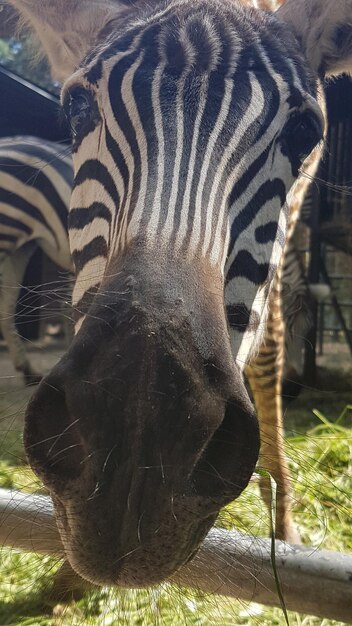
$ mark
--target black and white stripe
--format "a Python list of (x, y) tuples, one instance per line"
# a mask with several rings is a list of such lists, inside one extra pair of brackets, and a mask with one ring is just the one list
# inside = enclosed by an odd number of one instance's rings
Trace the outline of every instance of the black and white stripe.
[(15, 309), (22, 279), (28, 263), (34, 251), (39, 246), (58, 265), (65, 270), (71, 271), (72, 267), (67, 236), (67, 218), (73, 175), (71, 158), (68, 154), (69, 147), (33, 137), (10, 137), (0, 139), (0, 255), (1, 305), (0, 322), (2, 334), (6, 341), (16, 369), (24, 374), (27, 381), (33, 381), (36, 377), (27, 358), (23, 344), (18, 335), (14, 322)]
[[(282, 254), (288, 225), (286, 202), (294, 192), (294, 182), (299, 172), (299, 158), (291, 151), (287, 138), (292, 120), (306, 112), (320, 120), (320, 113), (315, 101), (316, 89), (290, 39), (272, 15), (258, 12), (250, 18), (247, 9), (238, 5), (235, 12), (223, 2), (213, 2), (204, 10), (189, 1), (156, 5), (140, 15), (123, 25), (123, 34), (101, 45), (97, 54), (92, 53), (81, 71), (66, 84), (63, 95), (64, 108), (75, 124), (74, 163), (76, 171), (69, 222), (70, 246), (78, 275), (72, 303), (82, 313), (77, 323), (78, 330), (93, 296), (107, 271), (111, 260), (135, 240), (162, 255), (180, 255), (191, 263), (207, 263), (221, 272), (225, 282), (225, 304), (228, 309), (234, 351), (239, 365), (244, 364), (260, 342), (265, 325), (271, 283)], [(231, 312), (238, 307), (246, 313), (247, 324), (237, 325)]]

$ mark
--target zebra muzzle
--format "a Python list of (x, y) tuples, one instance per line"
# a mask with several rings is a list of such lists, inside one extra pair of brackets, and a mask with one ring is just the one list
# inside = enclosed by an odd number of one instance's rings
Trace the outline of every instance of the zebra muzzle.
[(143, 291), (136, 291), (136, 280), (127, 297), (126, 282), (114, 291), (125, 294), (119, 305), (99, 306), (86, 320), (67, 353), (40, 385), (29, 406), (26, 417), (25, 442), (30, 462), (51, 492), (55, 505), (59, 530), (71, 564), (83, 576), (99, 584), (114, 584), (128, 586), (146, 586), (166, 579), (194, 554), (202, 540), (212, 525), (221, 507), (238, 497), (248, 483), (258, 457), (259, 439), (257, 422), (239, 371), (232, 360), (225, 320), (218, 322), (206, 313), (198, 321), (199, 327), (207, 321), (206, 329), (195, 330), (197, 308), (184, 293), (174, 293), (165, 302), (160, 295), (150, 304)]

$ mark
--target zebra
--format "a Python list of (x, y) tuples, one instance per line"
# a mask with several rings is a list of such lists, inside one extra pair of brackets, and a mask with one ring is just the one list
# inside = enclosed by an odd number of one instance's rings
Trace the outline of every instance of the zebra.
[(38, 383), (41, 377), (33, 368), (26, 353), (24, 344), (17, 331), (15, 324), (15, 310), (24, 274), (31, 257), (38, 246), (63, 270), (72, 272), (72, 267), (67, 234), (67, 216), (73, 178), (71, 157), (66, 146), (34, 137), (19, 136), (0, 138), (0, 288), (1, 292), (0, 329), (5, 340), (15, 369), (22, 373), (26, 385)]
[[(226, 0), (115, 1), (109, 0), (10, 0), (37, 35), (58, 79), (63, 81), (62, 104), (72, 129), (75, 175), (68, 222), (70, 246), (76, 277), (72, 300), (76, 319), (76, 335), (67, 353), (42, 382), (28, 405), (24, 438), (30, 463), (49, 489), (54, 502), (57, 523), (69, 562), (78, 574), (101, 585), (146, 586), (165, 580), (194, 555), (223, 505), (235, 500), (247, 485), (257, 462), (260, 440), (256, 415), (243, 383), (242, 370), (248, 372), (260, 420), (261, 460), (271, 471), (283, 459), (269, 457), (273, 438), (283, 456), (281, 431), (270, 423), (270, 412), (279, 413), (274, 373), (282, 359), (283, 329), (280, 300), (280, 280), (285, 242), (292, 234), (309, 178), (314, 174), (322, 149), (326, 126), (321, 78), (351, 69), (351, 6), (349, 0), (289, 0), (274, 14)], [(277, 356), (267, 380), (255, 375), (268, 357), (267, 349)], [(283, 528), (288, 510), (277, 507)], [(284, 469), (277, 482), (280, 491), (287, 479)]]
[[(22, 277), (31, 256), (39, 244), (56, 263), (66, 270), (71, 268), (66, 225), (70, 188), (73, 176), (71, 159), (67, 154), (67, 147), (33, 137), (11, 137), (0, 140), (0, 171), (3, 175), (3, 183), (0, 188), (3, 213), (0, 219), (0, 263), (3, 268), (2, 278), (5, 288), (2, 295), (1, 323), (3, 335), (6, 340), (15, 368), (22, 373), (26, 384), (34, 384), (40, 381), (42, 376), (33, 370), (15, 326), (14, 318), (15, 308)], [(282, 278), (282, 292), (285, 323), (285, 362), (288, 369), (288, 382), (302, 374), (300, 367), (301, 363), (302, 343), (310, 325), (309, 292), (302, 265), (299, 260), (292, 237), (286, 246)], [(52, 212), (47, 210), (47, 204), (39, 204), (36, 195), (39, 189), (41, 200), (44, 194)], [(17, 236), (9, 234), (9, 220), (17, 230)], [(26, 220), (23, 224), (18, 219), (20, 210), (25, 212)], [(10, 204), (9, 193), (14, 194), (14, 205)], [(29, 211), (32, 215), (31, 227), (29, 229)], [(38, 212), (36, 220), (33, 212), (33, 205)], [(50, 173), (57, 177), (50, 180)], [(52, 172), (46, 172), (48, 164)], [(265, 378), (265, 368), (261, 375)], [(53, 231), (57, 239), (53, 240)], [(12, 223), (16, 218), (16, 226)], [(40, 222), (38, 231), (38, 218)], [(36, 184), (33, 190), (34, 180)]]
[[(3, 335), (6, 340), (15, 368), (22, 373), (26, 384), (30, 385), (40, 382), (42, 376), (35, 372), (26, 354), (24, 346), (17, 332), (14, 320), (15, 308), (22, 278), (31, 256), (38, 245), (42, 247), (56, 263), (65, 270), (71, 269), (66, 227), (69, 196), (73, 178), (71, 158), (67, 154), (67, 147), (33, 137), (11, 137), (0, 140), (0, 171), (3, 175), (3, 182), (0, 188), (3, 213), (0, 219), (0, 265), (3, 269), (2, 278), (5, 287), (2, 294), (1, 326)], [(296, 249), (291, 238), (286, 248), (282, 279), (285, 326), (285, 362), (289, 367), (288, 374), (289, 382), (301, 372), (298, 367), (302, 344), (310, 322), (309, 293), (302, 267), (297, 257)], [(19, 218), (19, 211), (24, 211), (26, 219), (23, 224)], [(9, 235), (9, 221), (12, 222), (12, 235)], [(29, 227), (29, 212), (31, 216), (31, 227)], [(14, 200), (13, 205), (9, 204), (13, 196)], [(50, 180), (50, 173), (56, 177)], [(43, 206), (43, 193), (46, 199)], [(48, 201), (51, 211), (47, 210)], [(56, 240), (52, 240), (54, 231)], [(260, 374), (265, 378), (265, 371)], [(46, 170), (50, 165), (50, 172)]]

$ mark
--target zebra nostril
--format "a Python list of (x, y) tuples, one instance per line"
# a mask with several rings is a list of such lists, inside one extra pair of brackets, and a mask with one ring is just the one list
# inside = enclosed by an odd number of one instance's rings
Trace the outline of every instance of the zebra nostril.
[(71, 416), (67, 407), (64, 388), (57, 384), (54, 377), (50, 376), (44, 379), (28, 405), (25, 418), (24, 443), (29, 462), (45, 483), (50, 482), (50, 477), (60, 477), (63, 481), (79, 475), (82, 470), (83, 447), (78, 428), (79, 419)]
[(196, 466), (192, 477), (194, 485), (198, 494), (217, 499), (222, 499), (225, 504), (237, 498), (246, 487), (253, 472), (259, 455), (259, 432), (257, 419), (253, 410), (245, 399), (231, 398), (225, 404), (224, 417), (219, 427), (214, 433)]

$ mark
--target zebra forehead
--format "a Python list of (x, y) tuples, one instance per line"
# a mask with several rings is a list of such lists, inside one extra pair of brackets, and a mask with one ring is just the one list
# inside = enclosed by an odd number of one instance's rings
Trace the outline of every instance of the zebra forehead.
[(207, 0), (200, 2), (196, 0), (185, 0), (181, 2), (152, 2), (140, 16), (140, 6), (138, 6), (138, 19), (133, 18), (133, 9), (129, 9), (128, 16), (125, 21), (119, 17), (114, 25), (110, 25), (110, 33), (98, 47), (90, 52), (81, 65), (85, 70), (85, 77), (89, 83), (96, 84), (101, 79), (103, 63), (108, 62), (109, 68), (113, 66), (115, 58), (134, 49), (138, 49), (148, 56), (152, 64), (163, 60), (169, 70), (179, 72), (185, 67), (200, 72), (223, 71), (230, 76), (239, 66), (244, 70), (252, 70), (263, 71), (264, 65), (262, 58), (263, 53), (268, 56), (276, 72), (280, 73), (287, 82), (293, 83), (294, 68), (299, 68), (299, 86), (305, 91), (315, 94), (315, 80), (304, 66), (303, 58), (293, 37), (286, 27), (269, 12), (247, 7), (236, 1), (220, 0)]

